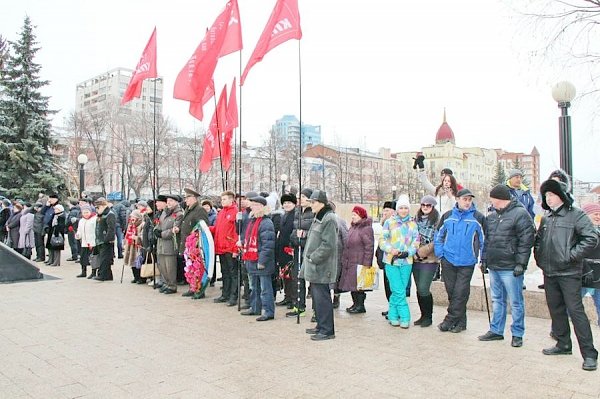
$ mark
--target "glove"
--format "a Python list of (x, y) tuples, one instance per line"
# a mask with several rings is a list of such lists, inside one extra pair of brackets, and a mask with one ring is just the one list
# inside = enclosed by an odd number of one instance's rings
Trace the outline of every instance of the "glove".
[(408, 257), (408, 252), (406, 251), (402, 251), (404, 252), (401, 252), (396, 255), (392, 256), (391, 264), (392, 264), (398, 259), (404, 259)]
[(487, 264), (485, 262), (481, 262), (480, 267), (480, 269), (483, 274), (487, 274), (488, 272)]
[(517, 265), (514, 270), (513, 273), (514, 276), (517, 277), (523, 275), (525, 271), (522, 265)]
[(257, 265), (257, 270), (261, 270), (265, 269), (265, 266), (259, 263)]
[(159, 239), (160, 238), (162, 237), (162, 230), (158, 229), (155, 229), (153, 230), (155, 238)]
[(414, 160), (413, 169), (418, 169), (416, 168), (423, 169), (424, 169), (424, 162), (425, 158), (423, 155), (419, 155), (415, 158), (413, 157)]
[(590, 272), (582, 276), (582, 285), (585, 287), (592, 287), (594, 283), (593, 274), (594, 273)]

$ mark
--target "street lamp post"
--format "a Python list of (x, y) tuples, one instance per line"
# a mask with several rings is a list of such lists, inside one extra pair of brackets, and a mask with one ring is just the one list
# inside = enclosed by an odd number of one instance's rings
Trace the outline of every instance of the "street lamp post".
[(282, 182), (282, 186), (281, 193), (282, 195), (285, 194), (285, 188), (286, 182), (288, 178), (289, 177), (285, 174), (281, 174), (280, 178)]
[(573, 179), (572, 160), (571, 129), (571, 122), (570, 117), (568, 114), (568, 109), (576, 95), (576, 89), (573, 84), (567, 81), (563, 81), (556, 84), (552, 87), (552, 96), (561, 110), (561, 116), (559, 116), (559, 139), (560, 161), (560, 166), (571, 179)]
[(82, 197), (84, 192), (85, 182), (85, 178), (84, 165), (88, 162), (88, 158), (86, 154), (83, 153), (79, 155), (78, 154), (77, 161), (79, 165), (79, 185), (80, 197)]
[(395, 200), (397, 195), (397, 187), (398, 186), (394, 185), (391, 187), (392, 191), (392, 199)]

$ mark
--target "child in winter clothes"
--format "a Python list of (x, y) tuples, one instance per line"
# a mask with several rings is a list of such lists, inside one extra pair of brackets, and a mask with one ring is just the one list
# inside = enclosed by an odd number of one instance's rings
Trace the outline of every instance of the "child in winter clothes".
[[(81, 241), (80, 260), (81, 270), (81, 274), (77, 275), (78, 278), (86, 277), (87, 271), (87, 266), (90, 265), (90, 259), (96, 239), (95, 235), (96, 225), (96, 214), (92, 210), (91, 206), (87, 205), (83, 205), (81, 208), (82, 217), (79, 222), (75, 238)], [(95, 276), (97, 270), (92, 267), (92, 271), (89, 277), (90, 279)]]

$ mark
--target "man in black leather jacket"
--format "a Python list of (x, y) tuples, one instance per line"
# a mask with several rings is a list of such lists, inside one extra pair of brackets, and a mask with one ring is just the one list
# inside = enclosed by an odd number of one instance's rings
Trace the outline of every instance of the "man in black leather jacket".
[(481, 267), (483, 272), (489, 269), (490, 274), (493, 315), (488, 333), (478, 337), (480, 341), (504, 340), (504, 333), (508, 303), (510, 300), (512, 320), (511, 331), (512, 336), (511, 347), (521, 347), (523, 343), (522, 337), (525, 331), (525, 309), (522, 289), (524, 274), (528, 264), (534, 240), (535, 230), (533, 221), (529, 213), (517, 198), (512, 197), (509, 189), (506, 185), (500, 184), (491, 189), (490, 198), (495, 211), (488, 215), (484, 231), (486, 239), (482, 255)]
[(584, 361), (582, 368), (589, 371), (596, 370), (598, 353), (593, 344), (593, 339), (589, 321), (584, 311), (580, 292), (582, 285), (582, 268), (583, 260), (597, 245), (598, 237), (590, 220), (582, 210), (572, 206), (572, 198), (568, 196), (565, 184), (554, 180), (546, 180), (540, 187), (543, 208), (549, 211), (542, 219), (535, 241), (534, 254), (538, 267), (543, 269), (546, 299), (552, 321), (552, 330), (557, 339), (556, 346), (542, 350), (545, 355), (564, 355), (572, 353), (572, 347), (568, 317), (571, 317)]

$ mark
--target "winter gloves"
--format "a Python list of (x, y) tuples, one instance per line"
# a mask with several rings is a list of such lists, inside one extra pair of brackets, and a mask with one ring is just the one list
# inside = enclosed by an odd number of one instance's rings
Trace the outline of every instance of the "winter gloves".
[(409, 255), (407, 251), (402, 251), (404, 252), (400, 252), (396, 255), (392, 256), (391, 264), (395, 264), (393, 263), (398, 259), (404, 259), (408, 257)]
[(520, 276), (524, 274), (525, 270), (522, 265), (516, 265), (514, 270), (513, 271), (513, 275), (516, 277)]
[(413, 169), (418, 169), (416, 168), (423, 169), (424, 169), (424, 162), (425, 158), (423, 155), (419, 155), (415, 158), (412, 158), (415, 160), (413, 165)]

